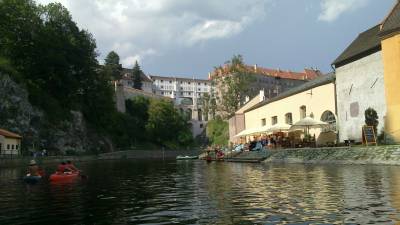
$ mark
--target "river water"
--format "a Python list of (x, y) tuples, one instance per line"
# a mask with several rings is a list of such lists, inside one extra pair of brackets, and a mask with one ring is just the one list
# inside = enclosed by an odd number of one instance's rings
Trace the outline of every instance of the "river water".
[[(125, 161), (96, 161), (77, 164), (89, 177), (72, 183), (54, 184), (44, 180), (35, 185), (27, 185), (21, 180), (25, 172), (25, 167), (13, 168), (0, 168), (0, 225), (37, 224), (45, 225), (104, 224), (400, 224), (400, 167), (376, 166), (310, 165), (266, 164), (208, 163), (201, 161)], [(46, 172), (50, 173), (56, 165), (45, 165)]]

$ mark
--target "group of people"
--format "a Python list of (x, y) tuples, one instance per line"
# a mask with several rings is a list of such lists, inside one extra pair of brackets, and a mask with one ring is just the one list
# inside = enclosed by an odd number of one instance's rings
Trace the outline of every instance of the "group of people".
[[(57, 169), (57, 173), (67, 173), (80, 172), (80, 170), (76, 168), (74, 164), (69, 160), (67, 161), (63, 161), (58, 165)], [(41, 176), (43, 175), (43, 171), (37, 164), (35, 160), (31, 160), (28, 167), (28, 176)]]
[(267, 136), (261, 136), (257, 138), (255, 138), (247, 143), (238, 144), (233, 147), (234, 151), (260, 151), (264, 149), (274, 149), (280, 146), (282, 141), (282, 137), (278, 135), (269, 135)]

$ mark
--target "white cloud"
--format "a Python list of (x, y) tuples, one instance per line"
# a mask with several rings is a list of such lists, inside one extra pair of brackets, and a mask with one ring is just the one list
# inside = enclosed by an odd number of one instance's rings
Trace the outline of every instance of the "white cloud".
[(369, 0), (322, 0), (321, 5), (322, 12), (320, 14), (318, 18), (318, 19), (322, 21), (331, 22), (335, 20), (341, 15), (344, 13), (353, 11), (358, 9), (361, 8), (367, 4)]
[(92, 33), (96, 39), (99, 50), (101, 54), (100, 58), (104, 58), (109, 51), (114, 50), (118, 53), (124, 66), (130, 66), (136, 59), (143, 60), (147, 57), (162, 54), (170, 49), (191, 46), (201, 42), (212, 40), (228, 38), (241, 32), (253, 22), (264, 17), (266, 7), (272, 0), (204, 0), (200, 1), (196, 0), (189, 1), (185, 0), (38, 0), (38, 2), (45, 4), (56, 1), (61, 3), (68, 8), (78, 25)]

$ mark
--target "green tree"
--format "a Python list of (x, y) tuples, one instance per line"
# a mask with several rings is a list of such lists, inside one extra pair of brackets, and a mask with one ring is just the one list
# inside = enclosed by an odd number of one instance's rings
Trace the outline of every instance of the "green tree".
[(121, 66), (120, 62), (120, 58), (118, 54), (116, 52), (112, 51), (107, 54), (107, 55), (104, 62), (103, 72), (108, 76), (110, 80), (117, 80), (121, 79), (122, 66)]
[(134, 139), (135, 143), (147, 141), (146, 129), (146, 125), (148, 120), (148, 112), (150, 103), (149, 99), (142, 96), (138, 96), (132, 99), (126, 100), (126, 112), (132, 119), (133, 124), (134, 122), (134, 127), (132, 130), (132, 138)]
[(229, 138), (229, 123), (223, 120), (219, 117), (215, 118), (216, 119), (211, 120), (207, 123), (206, 132), (206, 136), (209, 140), (209, 144), (214, 145), (218, 145), (227, 146)]
[(132, 70), (132, 71), (134, 86), (132, 86), (136, 89), (142, 90), (142, 81), (141, 77), (143, 73), (137, 61), (135, 61), (135, 64)]
[(207, 93), (205, 93), (200, 100), (201, 104), (203, 107), (202, 109), (205, 116), (205, 120), (207, 121), (208, 120), (208, 116), (210, 112), (210, 104), (211, 98), (209, 94)]
[(366, 109), (365, 112), (365, 122), (367, 126), (373, 126), (374, 128), (375, 134), (377, 134), (377, 127), (379, 123), (378, 118), (379, 118), (377, 113), (374, 109), (370, 107), (371, 108)]
[(169, 148), (177, 148), (177, 147), (189, 144), (193, 141), (192, 134), (190, 130), (190, 126), (187, 121), (174, 107), (172, 103), (164, 100), (151, 99), (148, 112), (149, 117), (146, 126), (146, 130), (151, 140), (156, 143), (165, 146)]
[(221, 93), (222, 100), (221, 102), (222, 106), (220, 110), (226, 113), (228, 117), (234, 115), (235, 111), (240, 107), (240, 105), (244, 100), (246, 95), (250, 95), (251, 93), (250, 84), (254, 81), (255, 77), (253, 72), (247, 68), (243, 61), (243, 57), (240, 55), (234, 55), (231, 60), (227, 62), (225, 66), (216, 67), (216, 71), (219, 71), (225, 75), (223, 76), (218, 76), (216, 79), (217, 87), (218, 85)]

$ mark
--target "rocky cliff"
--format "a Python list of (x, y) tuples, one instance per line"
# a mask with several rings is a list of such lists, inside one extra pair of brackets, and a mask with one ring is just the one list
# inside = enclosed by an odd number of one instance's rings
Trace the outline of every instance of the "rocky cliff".
[(82, 113), (75, 111), (71, 111), (72, 119), (68, 120), (62, 121), (56, 125), (48, 122), (45, 113), (31, 105), (29, 101), (29, 95), (25, 88), (12, 80), (8, 75), (0, 73), (0, 128), (6, 129), (19, 134), (23, 136), (22, 150), (26, 155), (30, 152), (46, 149), (51, 154), (78, 154), (104, 152), (108, 152), (113, 149), (111, 141), (107, 138), (97, 134), (87, 126)]

